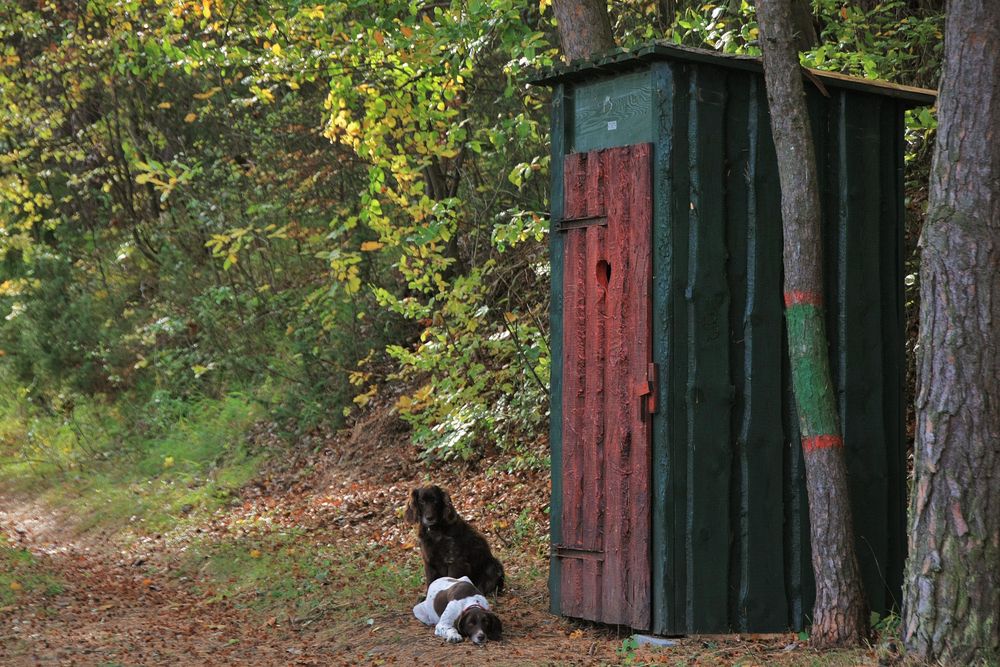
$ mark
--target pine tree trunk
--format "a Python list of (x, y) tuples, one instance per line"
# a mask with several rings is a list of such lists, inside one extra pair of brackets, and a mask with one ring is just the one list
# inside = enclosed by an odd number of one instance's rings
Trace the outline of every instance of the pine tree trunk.
[(553, 0), (553, 9), (558, 22), (557, 26), (563, 53), (567, 61), (584, 59), (613, 49), (616, 45), (613, 35), (606, 3), (602, 0)]
[(823, 293), (819, 198), (815, 158), (789, 0), (759, 0), (757, 7), (761, 31), (765, 78), (782, 195), (784, 284), (789, 352), (806, 469), (813, 568), (817, 591), (810, 642), (819, 647), (857, 645), (867, 638), (869, 617), (856, 555), (844, 452), (829, 365), (822, 299)]
[(939, 104), (939, 130), (931, 177), (928, 214), (921, 238), (921, 301), (916, 412), (915, 487), (911, 501), (908, 563), (904, 601), (903, 635), (908, 651), (920, 659), (967, 665), (1000, 661), (1000, 46), (1000, 4), (995, 0), (963, 0), (949, 3)]

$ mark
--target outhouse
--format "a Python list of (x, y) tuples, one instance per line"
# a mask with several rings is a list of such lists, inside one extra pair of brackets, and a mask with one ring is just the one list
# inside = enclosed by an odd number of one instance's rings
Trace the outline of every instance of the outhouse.
[[(760, 60), (658, 44), (548, 73), (537, 82), (553, 87), (551, 274), (552, 610), (559, 614), (664, 634), (783, 631), (808, 625), (814, 596), (803, 464), (786, 350), (782, 297), (782, 238), (779, 184)], [(872, 609), (883, 613), (899, 606), (905, 550), (905, 496), (903, 226), (904, 110), (934, 102), (931, 91), (811, 71), (805, 79), (821, 189), (829, 351), (842, 421), (859, 558)]]

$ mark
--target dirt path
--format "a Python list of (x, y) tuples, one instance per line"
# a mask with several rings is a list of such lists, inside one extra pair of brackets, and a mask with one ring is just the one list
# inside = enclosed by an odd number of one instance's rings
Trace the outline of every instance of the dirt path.
[(287, 628), (272, 626), (227, 603), (208, 601), (189, 588), (160, 574), (127, 552), (116, 552), (109, 543), (102, 544), (93, 536), (80, 538), (63, 518), (32, 501), (0, 497), (0, 527), (14, 543), (35, 553), (41, 568), (65, 584), (65, 590), (53, 596), (20, 598), (16, 605), (0, 610), (0, 665), (306, 665), (329, 664), (331, 656), (304, 641), (303, 637)]
[(242, 504), (215, 514), (211, 520), (166, 539), (149, 536), (127, 548), (113, 536), (97, 532), (79, 533), (70, 514), (61, 514), (29, 498), (0, 496), (0, 529), (14, 545), (28, 550), (38, 559), (35, 567), (63, 584), (63, 591), (50, 595), (18, 595), (16, 604), (0, 608), (0, 665), (256, 665), (353, 665), (414, 663), (424, 665), (589, 665), (614, 663), (621, 636), (611, 630), (583, 630), (547, 612), (543, 554), (522, 553), (510, 532), (528, 504), (540, 513), (545, 503), (538, 482), (503, 475), (487, 480), (482, 472), (450, 473), (450, 481), (462, 513), (489, 532), (496, 549), (506, 550), (509, 589), (499, 602), (505, 626), (505, 641), (480, 647), (446, 645), (412, 617), (411, 608), (421, 591), (389, 584), (371, 593), (379, 599), (366, 601), (375, 612), (352, 612), (353, 602), (333, 585), (328, 611), (304, 624), (252, 611), (238, 601), (220, 601), (208, 593), (216, 582), (200, 580), (198, 570), (180, 575), (176, 565), (192, 534), (225, 538), (224, 526), (266, 523), (274, 528), (304, 531), (295, 543), (304, 550), (335, 546), (344, 553), (377, 545), (390, 569), (420, 565), (411, 529), (398, 518), (412, 486), (424, 482), (416, 468), (360, 467), (337, 451), (326, 456), (309, 478), (290, 485), (280, 482), (246, 489)]
[[(240, 501), (167, 538), (147, 534), (127, 548), (121, 539), (94, 531), (81, 534), (70, 515), (58, 513), (31, 499), (0, 496), (0, 531), (15, 545), (33, 552), (38, 568), (62, 584), (62, 590), (45, 595), (20, 592), (14, 604), (0, 608), (0, 666), (45, 665), (126, 666), (145, 665), (445, 665), (705, 665), (842, 665), (879, 664), (872, 651), (855, 651), (839, 656), (820, 655), (797, 642), (795, 636), (688, 638), (665, 650), (635, 649), (623, 643), (628, 631), (577, 623), (549, 614), (547, 584), (547, 477), (533, 473), (436, 466), (433, 480), (401, 442), (387, 448), (383, 429), (358, 429), (354, 437), (305, 461), (285, 461), (285, 468), (244, 489)], [(443, 482), (451, 491), (459, 512), (485, 533), (507, 569), (507, 591), (495, 604), (504, 624), (504, 640), (478, 648), (469, 644), (447, 645), (413, 618), (410, 608), (420, 598), (419, 557), (412, 529), (400, 519), (411, 487), (428, 481)], [(265, 535), (246, 531), (245, 526), (263, 526), (267, 534), (295, 535), (281, 547), (307, 556), (351, 556), (339, 571), (334, 564), (318, 595), (312, 578), (292, 574), (290, 606), (311, 586), (320, 603), (305, 620), (290, 614), (254, 611), (251, 599), (227, 599), (212, 588), (219, 584), (199, 568), (181, 567), (189, 547), (198, 542), (236, 543), (243, 553)]]

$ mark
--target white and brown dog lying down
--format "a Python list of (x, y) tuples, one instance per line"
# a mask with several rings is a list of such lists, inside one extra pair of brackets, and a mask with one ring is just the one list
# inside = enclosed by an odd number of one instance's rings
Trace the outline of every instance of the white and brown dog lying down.
[(466, 575), (458, 579), (447, 577), (442, 577), (435, 580), (429, 586), (425, 600), (414, 606), (413, 611), (416, 618), (426, 625), (435, 625), (435, 635), (443, 638), (449, 642), (461, 642), (466, 636), (476, 645), (484, 644), (488, 640), (500, 640), (502, 631), (502, 622), (490, 609), (489, 603)]

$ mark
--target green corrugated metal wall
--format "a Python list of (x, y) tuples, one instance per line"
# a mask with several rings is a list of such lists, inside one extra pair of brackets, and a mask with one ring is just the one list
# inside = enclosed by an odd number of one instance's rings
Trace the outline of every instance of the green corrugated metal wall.
[[(663, 58), (608, 76), (595, 71), (554, 83), (552, 220), (562, 218), (564, 154), (649, 141), (654, 142), (653, 356), (659, 367), (659, 410), (653, 424), (652, 631), (663, 634), (736, 631), (778, 631), (806, 626), (814, 597), (804, 476), (785, 348), (782, 302), (780, 193), (762, 75), (744, 68)], [(903, 426), (902, 121), (908, 101), (854, 88), (827, 87), (829, 98), (807, 83), (822, 192), (830, 352), (845, 437), (859, 556), (873, 610), (884, 612), (898, 605), (905, 546), (905, 447)], [(556, 362), (552, 374), (552, 543), (559, 543), (562, 373)], [(562, 238), (552, 232), (552, 359), (562, 359)], [(557, 561), (550, 582), (554, 612), (559, 612)]]

